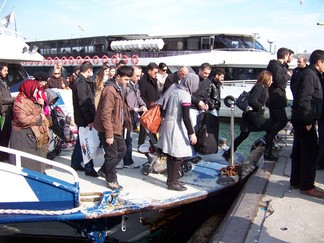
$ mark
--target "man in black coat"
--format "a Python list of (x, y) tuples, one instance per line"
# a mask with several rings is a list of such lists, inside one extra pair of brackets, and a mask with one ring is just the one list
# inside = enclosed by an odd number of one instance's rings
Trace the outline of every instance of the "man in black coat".
[[(138, 82), (139, 88), (141, 95), (141, 97), (145, 103), (148, 110), (152, 103), (154, 103), (158, 98), (158, 89), (157, 80), (158, 66), (156, 63), (152, 62), (153, 63), (149, 63), (146, 69), (146, 72), (141, 78)], [(138, 141), (138, 147), (140, 147), (145, 141), (147, 133), (145, 129), (142, 125), (140, 125), (140, 129)]]
[[(198, 88), (196, 92), (192, 94), (191, 98), (190, 117), (191, 122), (196, 131), (199, 129), (198, 124), (198, 120), (203, 122), (201, 123), (200, 121), (199, 126), (203, 126), (206, 120), (205, 117), (209, 108), (210, 99), (209, 99), (211, 82), (208, 78), (211, 72), (211, 65), (208, 63), (202, 63), (198, 71), (199, 81), (200, 79)], [(191, 157), (191, 162), (196, 163), (200, 161), (201, 160), (200, 155), (199, 157), (197, 153), (194, 153), (192, 159)], [(202, 137), (197, 137), (198, 141), (197, 143), (200, 143), (202, 139), (205, 139)]]
[(320, 198), (324, 198), (324, 192), (317, 190), (314, 183), (316, 174), (316, 159), (318, 151), (317, 142), (317, 135), (315, 126), (317, 119), (321, 116), (323, 95), (320, 79), (319, 78), (324, 71), (324, 50), (315, 50), (310, 57), (310, 65), (302, 73), (300, 78), (292, 88), (293, 98), (292, 115), (291, 119), (294, 129), (294, 137), (292, 153), (292, 163), (290, 183), (292, 187), (300, 189), (301, 193)]
[[(74, 119), (76, 124), (78, 128), (87, 126), (91, 129), (93, 126), (95, 115), (95, 107), (94, 102), (95, 86), (91, 79), (93, 72), (93, 67), (91, 63), (86, 61), (81, 64), (80, 68), (80, 72), (74, 82), (72, 93), (74, 113)], [(93, 160), (92, 159), (86, 164), (84, 169), (81, 165), (82, 160), (83, 162), (81, 146), (78, 138), (77, 140), (71, 158), (71, 167), (76, 170), (85, 171), (85, 174), (88, 176), (98, 177), (98, 175), (94, 168)]]
[[(6, 76), (7, 78), (8, 72), (8, 64), (3, 62), (0, 62), (0, 116), (1, 120), (0, 125), (0, 146), (8, 147), (12, 126), (12, 107), (14, 99), (12, 98), (9, 90), (5, 81)], [(1, 152), (0, 153), (0, 161), (4, 161), (8, 159), (9, 158), (7, 153)]]
[[(290, 50), (286, 48), (280, 48), (277, 52), (277, 60), (270, 60), (270, 61), (267, 67), (267, 71), (272, 72), (273, 82), (269, 89), (269, 100), (268, 105), (270, 114), (270, 118), (274, 124), (274, 130), (276, 130), (276, 134), (281, 130), (287, 125), (288, 120), (285, 108), (287, 107), (287, 103), (286, 90), (287, 83), (291, 78), (292, 72), (287, 69), (289, 57), (290, 55)], [(273, 155), (271, 151), (265, 150), (264, 155), (265, 160), (277, 160), (278, 158)]]
[(188, 67), (184, 66), (181, 66), (178, 70), (177, 72), (172, 73), (168, 75), (165, 81), (163, 89), (163, 94), (172, 84), (176, 83), (178, 83), (182, 80), (181, 79), (188, 75), (189, 71)]

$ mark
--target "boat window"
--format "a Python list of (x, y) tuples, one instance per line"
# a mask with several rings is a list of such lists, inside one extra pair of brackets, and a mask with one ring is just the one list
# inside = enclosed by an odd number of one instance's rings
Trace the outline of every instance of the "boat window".
[(221, 36), (216, 36), (216, 40), (217, 48), (224, 48), (224, 47), (218, 47), (219, 46), (221, 46), (221, 43), (226, 46), (225, 47), (226, 48), (249, 48), (256, 49), (266, 51), (266, 49), (255, 39), (251, 36), (239, 36), (223, 35), (219, 35)]
[(201, 40), (201, 49), (204, 50), (209, 49), (209, 50), (213, 48), (214, 42), (214, 38), (208, 37), (202, 37)]
[(173, 51), (183, 50), (184, 46), (184, 45), (183, 41), (182, 41), (178, 39), (167, 39), (169, 40), (164, 40), (165, 42), (163, 49)]
[(8, 64), (8, 75), (6, 79), (7, 84), (10, 89), (11, 92), (17, 92), (18, 90), (19, 85), (26, 79), (27, 79), (29, 75), (28, 74), (26, 70), (19, 64)]
[(199, 50), (199, 45), (200, 39), (198, 38), (188, 38), (187, 43), (188, 50)]

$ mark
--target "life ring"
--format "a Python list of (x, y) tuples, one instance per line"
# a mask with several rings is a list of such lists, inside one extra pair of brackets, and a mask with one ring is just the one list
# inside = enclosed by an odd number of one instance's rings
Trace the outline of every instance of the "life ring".
[(111, 62), (116, 65), (118, 62), (119, 61), (117, 56), (115, 55), (114, 54), (111, 58)]
[(137, 65), (139, 61), (139, 57), (137, 55), (133, 55), (131, 59), (132, 63), (135, 65)]
[(69, 64), (72, 65), (73, 65), (75, 61), (73, 57), (74, 56), (70, 56), (68, 59)]
[(108, 56), (104, 55), (104, 57), (103, 55), (101, 59), (102, 63), (103, 64), (107, 62), (109, 62), (109, 60)]
[(67, 59), (64, 55), (61, 59), (62, 60), (62, 64), (65, 65), (67, 64)]
[(47, 59), (47, 64), (52, 65), (52, 59), (53, 58), (49, 57)]
[(94, 64), (99, 64), (100, 60), (98, 56), (96, 54), (94, 57), (93, 55), (92, 62)]
[(129, 63), (128, 62), (128, 56), (126, 55), (122, 55), (121, 59), (125, 60), (125, 64)]
[(82, 64), (83, 60), (81, 56), (77, 56), (76, 59), (77, 64)]
[(42, 64), (45, 65), (47, 60), (44, 58), (43, 57), (43, 61)]
[(55, 57), (54, 60), (54, 64), (57, 64), (60, 59), (57, 57)]
[(89, 56), (85, 56), (84, 61), (88, 61), (91, 62), (91, 58)]

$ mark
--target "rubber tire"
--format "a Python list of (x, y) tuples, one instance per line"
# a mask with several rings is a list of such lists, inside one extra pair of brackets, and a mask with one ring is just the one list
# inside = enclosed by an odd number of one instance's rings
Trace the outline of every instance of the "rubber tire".
[(233, 96), (229, 95), (225, 97), (224, 100), (224, 104), (228, 107), (230, 108), (233, 103), (235, 104), (235, 98)]

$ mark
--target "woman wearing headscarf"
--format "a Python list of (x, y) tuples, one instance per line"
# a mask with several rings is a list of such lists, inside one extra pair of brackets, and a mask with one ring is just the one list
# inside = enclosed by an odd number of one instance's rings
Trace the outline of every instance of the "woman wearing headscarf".
[(198, 89), (199, 81), (198, 75), (194, 74), (190, 74), (183, 78), (179, 84), (173, 84), (161, 98), (162, 105), (164, 114), (164, 118), (159, 130), (159, 139), (157, 145), (157, 147), (161, 149), (163, 153), (167, 155), (167, 184), (169, 190), (183, 191), (187, 189), (184, 185), (178, 182), (178, 175), (180, 168), (182, 162), (192, 156), (192, 150), (191, 145), (195, 144), (197, 140), (194, 130), (189, 117), (189, 111), (191, 103), (191, 95)]
[[(19, 86), (19, 94), (18, 94), (13, 104), (13, 126), (10, 141), (10, 147), (22, 151), (39, 156), (45, 157), (47, 152), (49, 140), (48, 120), (46, 118), (43, 112), (43, 107), (45, 104), (44, 99), (39, 96), (39, 87), (40, 83), (35, 80), (27, 80)], [(45, 172), (45, 168), (44, 164), (38, 162), (27, 158), (22, 158), (22, 167), (37, 171), (43, 173)], [(10, 162), (14, 163), (14, 157), (10, 157)]]

